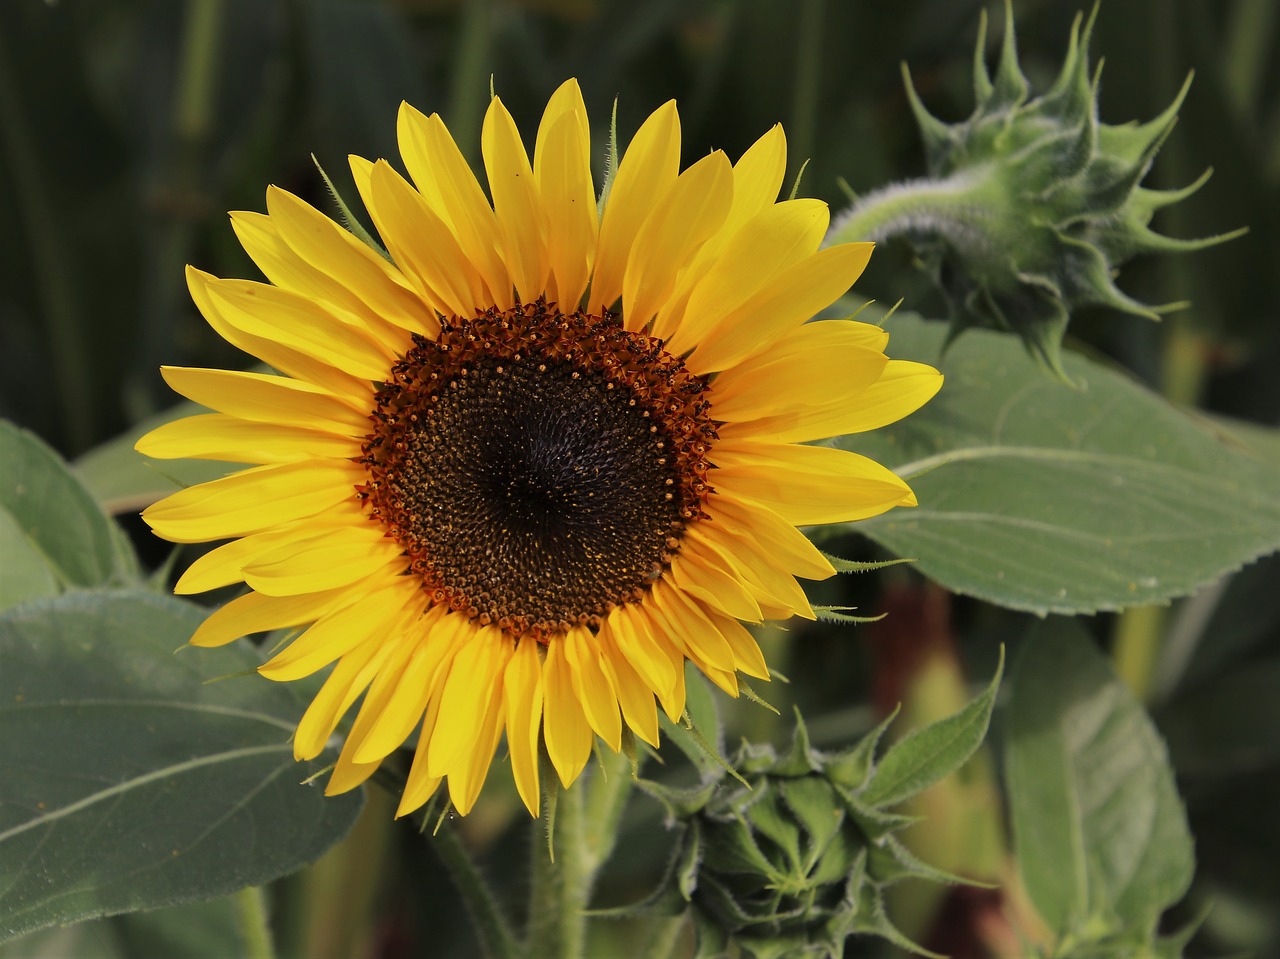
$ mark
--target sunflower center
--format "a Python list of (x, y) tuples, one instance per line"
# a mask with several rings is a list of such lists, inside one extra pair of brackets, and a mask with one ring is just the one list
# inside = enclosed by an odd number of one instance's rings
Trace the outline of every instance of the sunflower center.
[(703, 393), (707, 386), (651, 337), (626, 331), (613, 315), (564, 314), (540, 302), (445, 323), (435, 341), (419, 337), (378, 393), (363, 458), (371, 480), (358, 490), (370, 514), (401, 544), (432, 600), (517, 636), (530, 632), (542, 642), (574, 625), (594, 625), (616, 605), (641, 599), (671, 560), (687, 524), (705, 516), (707, 453), (716, 434)]

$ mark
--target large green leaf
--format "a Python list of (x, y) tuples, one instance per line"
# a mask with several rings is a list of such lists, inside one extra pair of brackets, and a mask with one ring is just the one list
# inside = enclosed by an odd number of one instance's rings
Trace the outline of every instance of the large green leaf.
[(38, 438), (8, 422), (0, 421), (0, 555), (3, 559), (3, 574), (0, 578), (0, 610), (28, 600), (57, 595), (66, 589), (107, 585), (124, 585), (138, 580), (138, 569), (131, 547), (120, 530), (68, 470), (58, 455)]
[(1280, 546), (1280, 471), (1272, 454), (1255, 455), (1247, 443), (1183, 412), (1125, 376), (1073, 353), (1063, 359), (1077, 390), (1055, 381), (1029, 362), (1015, 337), (984, 331), (969, 331), (938, 361), (946, 328), (904, 315), (889, 321), (891, 356), (939, 364), (947, 378), (941, 393), (920, 411), (887, 429), (843, 437), (838, 443), (884, 463), (909, 480), (921, 504), (857, 524), (856, 528), (897, 555), (917, 558), (920, 571), (950, 589), (1008, 607), (1041, 613), (1110, 610), (1179, 597)]
[(181, 647), (202, 618), (199, 607), (168, 597), (140, 592), (73, 592), (15, 608), (0, 618), (0, 743), (0, 940), (51, 924), (217, 896), (284, 875), (315, 859), (348, 830), (362, 802), (358, 794), (325, 800), (318, 786), (300, 784), (315, 769), (293, 762), (290, 736), (305, 705), (293, 684), (272, 684), (253, 675), (208, 681), (257, 666), (257, 653), (248, 643), (211, 652)]
[(1029, 896), (1055, 933), (1095, 938), (1124, 929), (1150, 934), (1161, 911), (1177, 901), (1190, 883), (1194, 864), (1191, 839), (1164, 745), (1143, 709), (1113, 672), (1078, 623), (1054, 618), (1031, 631), (1011, 677), (1006, 733), (1006, 776), (1017, 863)]

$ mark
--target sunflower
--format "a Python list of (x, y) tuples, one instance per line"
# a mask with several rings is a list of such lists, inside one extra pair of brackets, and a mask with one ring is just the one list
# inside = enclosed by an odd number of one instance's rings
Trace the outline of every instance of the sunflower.
[(352, 790), (407, 740), (417, 744), (397, 815), (419, 808), (444, 781), (459, 813), (472, 809), (503, 734), (517, 790), (532, 814), (540, 809), (539, 752), (544, 749), (564, 787), (580, 774), (597, 738), (618, 751), (626, 729), (656, 747), (659, 707), (674, 721), (684, 710), (686, 660), (732, 696), (740, 673), (767, 680), (769, 671), (746, 623), (814, 614), (795, 578), (823, 579), (834, 569), (797, 527), (859, 520), (916, 501), (903, 480), (869, 459), (808, 441), (883, 426), (921, 406), (942, 383), (935, 369), (885, 357), (886, 333), (856, 321), (806, 322), (847, 290), (868, 261), (870, 243), (822, 247), (828, 207), (814, 199), (777, 200), (786, 162), (782, 128), (770, 129), (735, 164), (717, 150), (680, 172), (680, 125), (674, 101), (659, 107), (637, 131), (600, 201), (592, 184), (588, 120), (577, 83), (569, 80), (551, 97), (538, 128), (532, 165), (509, 112), (493, 97), (481, 133), (488, 198), (440, 118), (402, 106), (397, 132), (407, 180), (389, 162), (351, 158), (355, 181), (385, 253), (282, 189), (268, 189), (266, 214), (232, 213), (233, 230), (269, 282), (217, 278), (189, 268), (191, 296), (214, 331), (279, 374), (168, 367), (162, 375), (176, 392), (215, 411), (162, 425), (137, 443), (152, 458), (198, 457), (250, 467), (171, 495), (142, 514), (158, 536), (179, 543), (230, 540), (199, 557), (175, 585), (187, 594), (243, 582), (249, 590), (211, 613), (190, 642), (214, 647), (258, 631), (294, 628), (294, 638), (259, 668), (268, 679), (291, 682), (332, 667), (295, 731), (295, 756), (314, 759), (361, 696), (326, 791)]

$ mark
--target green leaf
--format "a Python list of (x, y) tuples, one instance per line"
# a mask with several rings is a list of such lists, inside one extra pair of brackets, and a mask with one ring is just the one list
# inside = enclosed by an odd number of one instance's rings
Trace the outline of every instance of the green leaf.
[(985, 690), (958, 713), (913, 731), (891, 747), (875, 767), (871, 780), (858, 795), (859, 802), (874, 807), (894, 805), (922, 791), (960, 767), (976, 751), (986, 734), (1003, 670), (1003, 650), (995, 675)]
[(1016, 857), (1029, 896), (1050, 927), (1060, 935), (1107, 932), (1114, 923), (1146, 933), (1162, 911), (1181, 897), (1190, 882), (1194, 865), (1191, 839), (1163, 744), (1144, 711), (1077, 623), (1055, 618), (1031, 631), (1012, 677), (1006, 733), (1006, 773)]
[(32, 434), (0, 420), (0, 551), (4, 564), (4, 574), (0, 579), (0, 610), (25, 601), (54, 596), (68, 589), (134, 583), (140, 574), (131, 547), (119, 529), (68, 470), (56, 453)]
[(248, 643), (211, 651), (180, 647), (199, 623), (203, 612), (194, 605), (148, 592), (75, 592), (11, 610), (0, 618), (0, 741), (6, 745), (0, 763), (0, 940), (57, 923), (219, 896), (284, 875), (317, 858), (349, 829), (362, 803), (359, 793), (326, 800), (318, 786), (300, 784), (316, 769), (293, 761), (290, 737), (305, 705), (294, 684), (273, 684), (250, 675), (209, 683), (213, 678), (252, 669), (261, 661)]
[(1280, 546), (1280, 471), (1272, 454), (1255, 455), (1248, 445), (1195, 418), (1118, 373), (1073, 353), (1064, 357), (1066, 371), (1079, 389), (1055, 382), (1027, 362), (1016, 337), (987, 331), (971, 331), (939, 359), (946, 330), (916, 318), (897, 315), (890, 322), (890, 355), (938, 364), (947, 378), (940, 394), (918, 412), (887, 429), (842, 437), (838, 443), (890, 466), (910, 482), (921, 504), (858, 523), (855, 528), (897, 555), (917, 557), (920, 572), (952, 590), (1012, 608), (1040, 613), (1110, 610), (1180, 597)]
[(164, 497), (181, 489), (219, 478), (244, 467), (239, 464), (197, 459), (153, 460), (136, 451), (133, 446), (141, 436), (168, 422), (209, 412), (205, 407), (184, 401), (162, 413), (143, 421), (127, 432), (89, 451), (72, 465), (71, 469), (104, 510), (112, 514), (139, 511)]

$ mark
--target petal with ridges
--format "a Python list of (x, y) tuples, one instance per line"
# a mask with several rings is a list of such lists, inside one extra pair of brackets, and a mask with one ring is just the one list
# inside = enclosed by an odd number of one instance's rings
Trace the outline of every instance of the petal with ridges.
[(138, 441), (146, 447), (138, 451), (157, 459), (189, 458), (262, 465), (325, 458), (350, 458), (359, 454), (359, 445), (350, 438), (332, 433), (267, 422), (255, 422), (224, 414), (215, 413), (188, 417), (163, 424)]
[(329, 218), (287, 191), (273, 187), (268, 189), (267, 204), (272, 224), (288, 247), (303, 261), (328, 280), (324, 288), (339, 305), (369, 321), (378, 320), (411, 332), (433, 335), (437, 330), (435, 316), (429, 307), (412, 289), (397, 269), (373, 249)]
[(600, 225), (599, 245), (588, 310), (595, 313), (612, 306), (622, 295), (624, 273), (630, 252), (642, 224), (657, 203), (667, 194), (678, 177), (681, 133), (676, 101), (670, 100), (651, 114), (636, 132), (619, 163)]
[(505, 704), (507, 739), (513, 776), (518, 792), (531, 815), (538, 816), (541, 808), (538, 749), (543, 700), (542, 666), (536, 641), (526, 635), (520, 639), (505, 671), (503, 688)]
[(340, 320), (316, 301), (256, 281), (211, 279), (207, 285), (207, 291), (220, 316), (228, 323), (245, 333), (275, 341), (315, 360), (362, 379), (381, 382), (389, 373), (391, 353), (365, 332)]
[(482, 130), (482, 151), (498, 225), (499, 244), (505, 264), (522, 301), (530, 304), (543, 293), (549, 270), (547, 247), (548, 226), (531, 165), (513, 119), (499, 99), (494, 96), (486, 113)]
[(320, 533), (309, 538), (284, 545), (257, 556), (243, 567), (244, 581), (256, 591), (273, 596), (294, 595), (345, 586), (376, 575), (391, 577), (399, 574), (407, 565), (401, 545), (388, 537), (379, 524), (369, 523), (367, 527), (355, 527), (336, 533)]
[(708, 616), (721, 632), (733, 651), (737, 669), (752, 677), (769, 680), (770, 675), (766, 662), (757, 642), (749, 630), (738, 621), (721, 615), (712, 610), (708, 610)]
[(492, 305), (505, 310), (513, 305), (511, 279), (496, 247), (497, 229), (494, 213), (471, 170), (439, 115), (426, 116), (408, 104), (402, 102), (397, 121), (398, 140), (405, 166), (421, 194), (432, 208), (451, 228), (463, 252), (480, 274), (492, 299)]
[(882, 374), (889, 360), (882, 352), (861, 348), (816, 350), (801, 360), (754, 364), (750, 374), (738, 374), (740, 366), (724, 372), (715, 382), (712, 398), (717, 420), (728, 421), (756, 420), (782, 413), (843, 405), (850, 406)]
[(787, 521), (797, 526), (856, 521), (882, 513), (893, 507), (916, 505), (915, 497), (905, 482), (890, 470), (862, 455), (826, 447), (794, 446), (746, 441), (720, 442), (715, 452), (719, 469), (716, 474), (717, 488), (729, 495), (740, 494), (769, 506)]
[(576, 309), (586, 289), (594, 262), (598, 222), (598, 217), (589, 161), (589, 141), (584, 118), (574, 113), (565, 113), (540, 134), (534, 162), (534, 173), (547, 217), (550, 276), (547, 286), (547, 296), (567, 311)]
[(403, 613), (405, 606), (415, 598), (409, 586), (393, 579), (389, 584), (361, 594), (351, 604), (336, 608), (327, 613), (288, 646), (257, 669), (261, 674), (274, 681), (296, 680), (311, 674), (343, 656), (362, 643), (371, 639), (382, 641), (386, 634), (386, 627)]
[[(247, 372), (164, 366), (161, 373), (167, 384), (182, 396), (221, 413), (256, 422), (273, 423), (332, 433), (342, 437), (363, 438), (371, 428), (369, 417), (334, 395), (314, 385), (284, 376)], [(152, 433), (139, 440), (136, 448), (150, 456), (146, 445)]]
[(847, 291), (866, 266), (873, 244), (855, 243), (826, 248), (776, 274), (746, 302), (722, 317), (718, 326), (708, 331), (687, 361), (690, 369), (699, 375), (726, 369), (757, 352), (764, 346), (789, 333)]
[(715, 519), (735, 529), (749, 531), (752, 538), (770, 557), (779, 562), (793, 575), (813, 580), (823, 580), (835, 574), (835, 569), (805, 535), (771, 509), (759, 503), (736, 496), (722, 496), (715, 499)]
[(303, 625), (313, 622), (333, 607), (346, 600), (346, 590), (333, 590), (320, 593), (282, 598), (270, 597), (250, 592), (229, 601), (206, 617), (188, 641), (189, 645), (203, 647), (221, 646), (253, 633)]
[(675, 555), (670, 567), (670, 575), (674, 585), (698, 598), (712, 607), (736, 618), (757, 623), (763, 619), (758, 603), (744, 585), (734, 574), (721, 568), (718, 563), (707, 562), (696, 550), (687, 555), (683, 549)]
[(937, 370), (924, 364), (908, 361), (890, 360), (880, 378), (863, 390), (848, 404), (833, 403), (813, 409), (777, 414), (740, 427), (736, 424), (727, 425), (724, 435), (754, 435), (786, 443), (873, 430), (898, 421), (921, 407), (941, 389), (944, 378)]
[(563, 643), (554, 639), (548, 646), (543, 666), (544, 686), (544, 736), (549, 757), (564, 787), (568, 788), (581, 772), (591, 751), (592, 731), (573, 685), (572, 670), (566, 659)]
[(670, 636), (679, 643), (700, 668), (708, 667), (732, 671), (734, 667), (734, 657), (728, 644), (706, 615), (700, 603), (662, 579), (652, 587), (653, 612), (665, 619)]
[(659, 743), (659, 731), (654, 694), (650, 685), (636, 672), (615, 642), (611, 618), (606, 620), (597, 636), (605, 661), (611, 669), (615, 688), (624, 719), (633, 732), (651, 746), (657, 748)]
[(641, 628), (642, 624), (638, 606), (629, 603), (609, 613), (607, 626), (612, 629), (615, 644), (631, 667), (659, 697), (669, 695), (676, 682), (675, 673), (671, 666), (670, 657), (660, 649), (650, 630)]
[(766, 618), (787, 618), (794, 614), (809, 619), (815, 618), (804, 591), (789, 572), (777, 566), (775, 558), (761, 552), (758, 544), (753, 537), (736, 534), (722, 524), (696, 524), (685, 532), (685, 539), (705, 556), (717, 557), (722, 568), (727, 569), (748, 585), (762, 606), (769, 605), (776, 611)]
[(432, 776), (427, 774), (427, 751), (439, 717), (440, 705), (440, 698), (437, 694), (430, 699), (418, 736), (418, 741), (410, 769), (407, 782), (395, 815), (399, 818), (412, 812), (427, 802), (436, 791), (443, 780), (442, 776)]
[(322, 752), (341, 719), (376, 675), (390, 650), (388, 645), (372, 639), (359, 645), (342, 657), (311, 702), (300, 721), (294, 737), (294, 757), (299, 760), (313, 759)]
[[(688, 285), (687, 301), (674, 309), (661, 311), (654, 330), (658, 335), (670, 338), (669, 350), (679, 356), (695, 347), (708, 332), (717, 329), (724, 317), (748, 301), (774, 276), (813, 255), (824, 237), (829, 221), (828, 205), (818, 200), (800, 199), (773, 205), (759, 212), (726, 240), (723, 231), (704, 248), (693, 265), (683, 272), (681, 286)], [(716, 255), (712, 259), (706, 251), (713, 241), (717, 243)]]
[(479, 732), (475, 724), (476, 719), (487, 714), (493, 697), (500, 692), (501, 673), (512, 653), (512, 642), (497, 627), (480, 627), (473, 624), (468, 627), (470, 634), (455, 655), (440, 692), (441, 709), (447, 720), (435, 727), (427, 756), (427, 773), (432, 776), (450, 774), (455, 766), (464, 761)]
[(623, 280), (623, 312), (626, 328), (635, 331), (642, 330), (662, 307), (674, 288), (678, 274), (697, 250), (722, 224), (732, 203), (732, 171), (727, 157), (718, 150), (682, 172), (666, 195), (656, 202), (652, 211), (642, 224), (630, 252)]
[(615, 752), (621, 749), (621, 724), (618, 701), (611, 677), (606, 674), (600, 661), (599, 647), (593, 634), (585, 628), (573, 627), (561, 639), (573, 682), (574, 691), (593, 730)]
[(354, 464), (325, 460), (256, 467), (177, 492), (144, 510), (142, 516), (157, 534), (173, 542), (198, 542), (246, 535), (326, 511), (355, 497), (354, 486), (367, 478), (364, 470)]
[(331, 510), (321, 519), (310, 518), (290, 524), (285, 524), (233, 540), (199, 556), (186, 570), (175, 585), (174, 592), (181, 595), (197, 593), (244, 581), (243, 568), (262, 556), (287, 545), (306, 541), (323, 532), (332, 535), (339, 535), (355, 528), (372, 526), (364, 514), (353, 504), (350, 508)]
[(480, 276), (461, 249), (449, 228), (414, 189), (386, 161), (378, 161), (372, 166), (371, 177), (372, 198), (369, 209), (396, 263), (419, 291), (444, 304), (448, 313), (462, 317), (473, 316), (477, 308), (487, 307)]
[[(479, 727), (475, 743), (460, 765), (454, 768), (448, 775), (448, 785), (451, 801), (459, 814), (465, 816), (471, 811), (491, 768), (493, 757), (503, 730), (504, 700), (500, 692), (490, 699), (486, 712), (479, 719)], [(496, 679), (497, 685), (501, 685), (503, 675), (499, 674)]]

